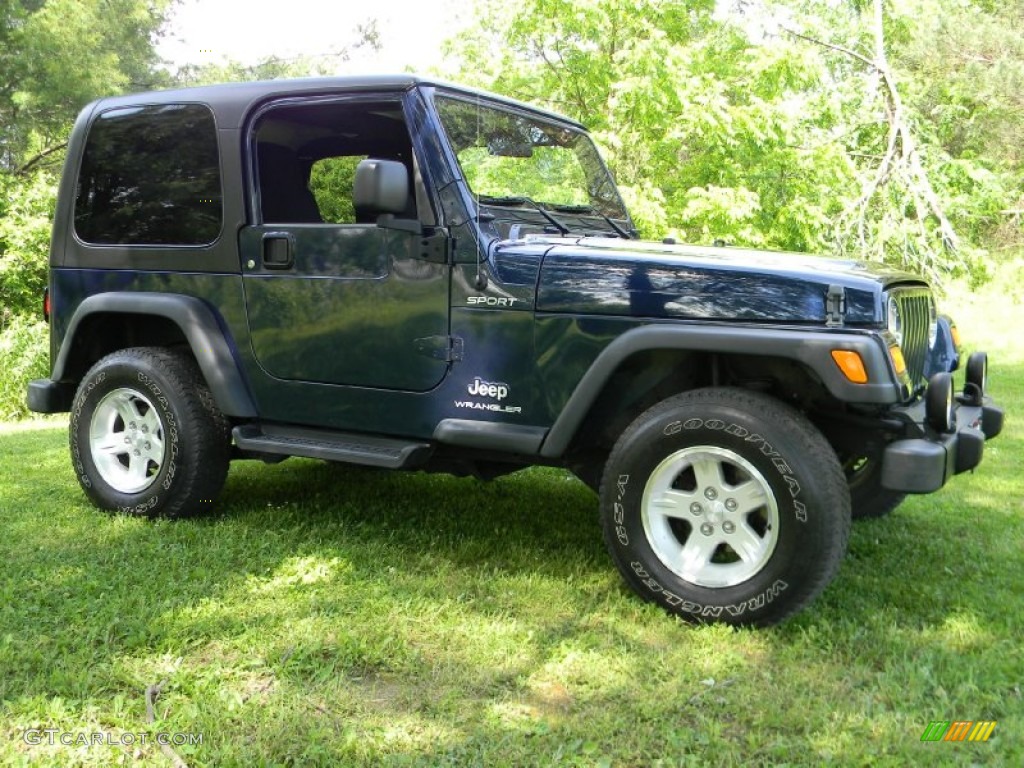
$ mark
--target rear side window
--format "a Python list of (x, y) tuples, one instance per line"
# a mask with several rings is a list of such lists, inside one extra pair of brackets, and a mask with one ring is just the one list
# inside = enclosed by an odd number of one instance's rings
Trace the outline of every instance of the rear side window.
[(117, 109), (103, 113), (91, 126), (80, 169), (75, 207), (75, 231), (84, 242), (99, 244), (203, 245), (216, 241), (222, 226), (222, 196), (215, 122), (208, 107), (192, 104), (173, 104)]

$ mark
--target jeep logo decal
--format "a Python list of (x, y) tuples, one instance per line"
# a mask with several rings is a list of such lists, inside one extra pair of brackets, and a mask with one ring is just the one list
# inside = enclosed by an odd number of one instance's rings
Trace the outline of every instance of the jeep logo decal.
[(495, 398), (499, 401), (503, 400), (508, 394), (508, 386), (503, 383), (491, 383), (483, 380), (479, 377), (474, 377), (473, 383), (468, 386), (467, 391), (471, 395)]

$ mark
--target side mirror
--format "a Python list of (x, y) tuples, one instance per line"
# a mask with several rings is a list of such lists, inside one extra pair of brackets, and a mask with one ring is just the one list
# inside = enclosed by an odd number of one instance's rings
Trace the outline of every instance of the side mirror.
[(407, 168), (401, 162), (376, 159), (367, 159), (360, 162), (356, 168), (353, 192), (353, 202), (355, 207), (373, 214), (397, 214), (405, 211), (409, 195), (409, 180)]

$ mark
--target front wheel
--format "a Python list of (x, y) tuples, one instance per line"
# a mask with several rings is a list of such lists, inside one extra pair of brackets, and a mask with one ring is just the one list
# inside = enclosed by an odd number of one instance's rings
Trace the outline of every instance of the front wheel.
[(129, 348), (114, 352), (97, 362), (81, 381), (72, 408), (69, 433), (72, 461), (81, 486), (93, 503), (102, 508), (145, 517), (183, 517), (210, 508), (225, 479), (230, 455), (230, 433), (228, 421), (217, 408), (194, 360), (186, 354), (161, 348)]
[(715, 388), (691, 391), (668, 399), (641, 414), (619, 438), (608, 461), (601, 487), (602, 526), (609, 551), (628, 584), (643, 597), (688, 620), (764, 625), (778, 622), (812, 601), (832, 580), (844, 555), (850, 526), (850, 501), (843, 472), (830, 444), (801, 413), (766, 395), (737, 389)]

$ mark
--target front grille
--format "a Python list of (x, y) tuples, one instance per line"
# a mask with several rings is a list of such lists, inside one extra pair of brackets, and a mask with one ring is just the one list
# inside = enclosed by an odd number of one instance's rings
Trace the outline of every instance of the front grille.
[(915, 288), (894, 290), (891, 295), (896, 301), (902, 320), (903, 339), (901, 346), (907, 366), (907, 370), (915, 388), (925, 381), (924, 371), (928, 353), (931, 318), (932, 296), (928, 289)]

